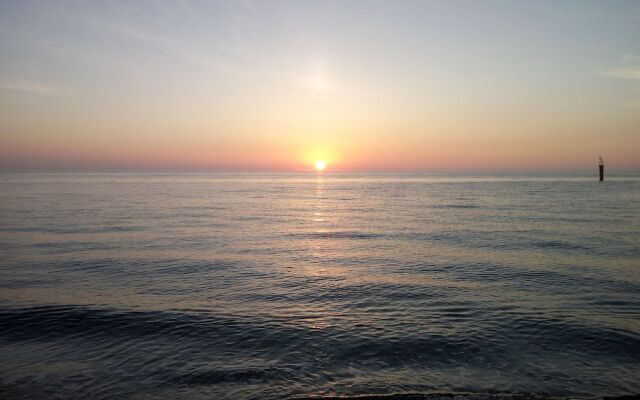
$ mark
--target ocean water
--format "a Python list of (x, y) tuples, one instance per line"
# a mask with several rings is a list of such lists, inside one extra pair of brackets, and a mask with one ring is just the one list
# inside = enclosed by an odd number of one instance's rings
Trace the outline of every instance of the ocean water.
[(0, 182), (0, 398), (181, 399), (279, 399), (337, 395), (424, 393), (534, 393), (550, 396), (617, 396), (640, 393), (640, 173), (609, 172), (605, 182), (597, 183), (595, 170), (586, 173), (276, 174), (1, 174)]

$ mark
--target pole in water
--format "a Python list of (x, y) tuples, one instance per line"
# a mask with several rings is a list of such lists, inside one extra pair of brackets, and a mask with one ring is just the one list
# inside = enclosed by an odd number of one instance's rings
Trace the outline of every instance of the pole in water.
[(599, 157), (599, 181), (603, 181), (604, 177), (604, 162), (602, 158), (603, 157)]

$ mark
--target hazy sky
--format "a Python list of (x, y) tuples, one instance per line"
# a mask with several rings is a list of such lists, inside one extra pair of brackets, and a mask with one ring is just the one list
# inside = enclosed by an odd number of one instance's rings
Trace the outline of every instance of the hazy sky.
[(598, 154), (612, 167), (640, 168), (640, 1), (303, 1), (77, 1), (4, 1), (0, 1), (0, 169), (194, 169), (309, 170), (316, 159), (324, 159), (332, 170), (515, 168), (594, 168)]

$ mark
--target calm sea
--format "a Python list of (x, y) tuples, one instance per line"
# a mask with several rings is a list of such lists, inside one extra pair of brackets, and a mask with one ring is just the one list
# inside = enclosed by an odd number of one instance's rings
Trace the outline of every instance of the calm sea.
[(606, 182), (597, 183), (595, 170), (587, 173), (365, 174), (2, 174), (0, 183), (0, 398), (63, 398), (276, 399), (307, 396), (447, 392), (493, 393), (498, 392), (540, 393), (551, 396), (617, 396), (640, 392), (640, 173), (608, 173)]

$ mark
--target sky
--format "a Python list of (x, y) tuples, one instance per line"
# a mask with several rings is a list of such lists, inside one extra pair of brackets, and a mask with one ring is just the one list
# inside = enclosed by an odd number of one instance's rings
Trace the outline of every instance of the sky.
[(613, 168), (640, 168), (640, 1), (402, 1), (308, 1), (12, 1), (0, 0), (0, 170), (211, 170), (310, 171), (317, 160), (326, 160), (327, 170), (341, 171), (595, 168), (599, 154)]

